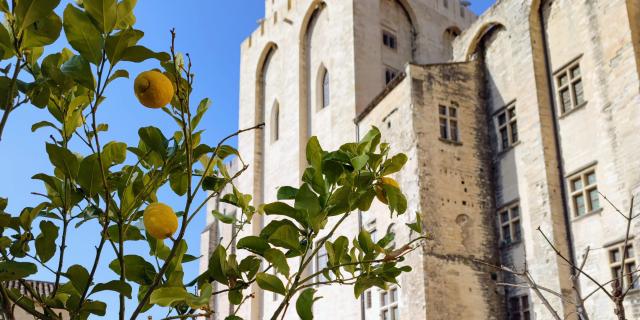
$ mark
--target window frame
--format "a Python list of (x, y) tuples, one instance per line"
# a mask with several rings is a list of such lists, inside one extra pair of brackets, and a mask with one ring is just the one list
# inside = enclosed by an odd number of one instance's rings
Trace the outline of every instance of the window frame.
[[(580, 65), (581, 55), (560, 68), (553, 74), (555, 91), (555, 97), (558, 107), (558, 113), (560, 116), (564, 116), (578, 109), (587, 104), (587, 100), (585, 94), (583, 77), (581, 63)], [(577, 84), (580, 84), (582, 101), (578, 101), (578, 97), (576, 93)], [(569, 106), (565, 105), (564, 93), (569, 94), (568, 98)], [(578, 75), (574, 75), (573, 70), (578, 70)], [(562, 79), (566, 79), (566, 83), (563, 83)]]
[[(569, 199), (572, 215), (575, 218), (579, 218), (590, 214), (602, 210), (600, 203), (600, 196), (598, 190), (598, 182), (596, 166), (595, 165), (591, 165), (572, 174), (567, 177), (567, 183)], [(593, 183), (589, 181), (589, 177), (593, 175), (594, 179)], [(580, 213), (579, 208), (584, 206), (584, 212)], [(596, 195), (596, 199), (592, 198), (593, 191)], [(583, 205), (579, 205), (579, 199), (581, 199)], [(579, 189), (574, 183), (579, 182)]]
[[(398, 49), (398, 39), (395, 33), (389, 29), (383, 28), (382, 31), (382, 41), (383, 47), (387, 47), (385, 48), (395, 51), (399, 50)], [(388, 39), (389, 41), (386, 40)]]
[[(502, 207), (497, 211), (497, 215), (499, 234), (500, 242), (504, 245), (511, 245), (516, 244), (522, 241), (522, 226), (521, 221), (522, 211), (520, 206), (519, 201), (515, 201)], [(509, 239), (506, 238), (504, 232), (505, 227), (508, 227), (509, 231)], [(503, 215), (506, 211), (507, 217), (506, 221), (503, 220)], [(516, 215), (512, 214), (517, 211)]]
[[(508, 307), (507, 305), (508, 311), (509, 319), (522, 320), (531, 320), (531, 305), (528, 294), (513, 296), (508, 298)], [(517, 309), (513, 308), (514, 304), (512, 302), (517, 301)]]
[[(459, 126), (459, 105), (455, 102), (451, 102), (451, 105), (438, 104), (438, 124), (440, 139), (449, 142), (459, 144), (461, 143), (460, 131)], [(452, 116), (452, 110), (455, 111)], [(442, 111), (446, 111), (443, 113)]]
[[(520, 142), (517, 121), (517, 110), (515, 100), (494, 113), (494, 123), (497, 140), (497, 145), (500, 152), (504, 152), (511, 149)], [(504, 118), (504, 123), (499, 122), (502, 115)], [(503, 133), (503, 129), (505, 130), (506, 140)], [(505, 147), (505, 140), (507, 142)]]
[[(640, 289), (640, 284), (638, 281), (639, 277), (637, 273), (633, 273), (637, 270), (637, 266), (638, 266), (634, 249), (633, 241), (628, 241), (626, 249), (623, 249), (624, 245), (624, 241), (607, 247), (609, 269), (611, 272), (612, 280), (623, 278), (621, 284), (624, 291), (628, 288), (630, 283), (632, 287), (630, 290), (635, 290)], [(617, 252), (619, 257), (617, 260), (612, 252)], [(620, 253), (624, 251), (624, 257), (622, 257)], [(622, 274), (618, 274), (618, 271), (622, 271)]]
[(387, 86), (395, 80), (400, 75), (400, 71), (394, 68), (389, 66), (385, 66), (384, 73), (384, 78), (385, 86)]
[(380, 290), (380, 307), (379, 314), (381, 320), (386, 320), (385, 314), (389, 314), (389, 320), (399, 320), (399, 299), (400, 299), (398, 287), (396, 286), (392, 286), (387, 290)]

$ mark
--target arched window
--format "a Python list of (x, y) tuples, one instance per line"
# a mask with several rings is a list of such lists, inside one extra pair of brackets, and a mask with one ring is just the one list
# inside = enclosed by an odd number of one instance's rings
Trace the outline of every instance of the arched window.
[(271, 122), (271, 142), (276, 142), (279, 138), (279, 126), (280, 122), (279, 113), (279, 104), (276, 100), (272, 109)]
[(324, 69), (323, 71), (322, 82), (322, 108), (325, 108), (329, 106), (330, 102), (330, 81), (329, 74), (328, 70)]

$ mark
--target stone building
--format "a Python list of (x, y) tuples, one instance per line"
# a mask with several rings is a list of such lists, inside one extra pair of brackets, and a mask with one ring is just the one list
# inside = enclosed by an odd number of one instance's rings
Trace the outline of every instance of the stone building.
[[(253, 195), (255, 204), (275, 201), (277, 186), (297, 185), (306, 163), (304, 149), (308, 137), (317, 136), (326, 150), (357, 139), (373, 125), (381, 129), (384, 139), (392, 143), (392, 152), (405, 152), (410, 160), (396, 176), (408, 198), (409, 214), (390, 222), (387, 209), (376, 203), (369, 212), (352, 216), (340, 233), (353, 236), (363, 228), (382, 235), (391, 223), (402, 225), (420, 213), (427, 231), (435, 238), (407, 258), (414, 271), (386, 292), (373, 287), (357, 300), (350, 289), (321, 286), (314, 310), (316, 319), (553, 319), (537, 295), (516, 279), (475, 261), (480, 260), (528, 271), (539, 285), (567, 296), (565, 300), (547, 294), (547, 299), (562, 317), (575, 318), (575, 306), (567, 301), (578, 291), (584, 296), (598, 287), (583, 276), (573, 283), (573, 271), (545, 241), (538, 227), (572, 263), (582, 263), (582, 253), (591, 248), (584, 270), (604, 284), (624, 269), (624, 286), (639, 286), (631, 272), (638, 266), (638, 236), (630, 240), (627, 258), (621, 256), (626, 223), (602, 195), (626, 213), (630, 209), (632, 196), (640, 194), (640, 20), (640, 0), (499, 0), (479, 18), (467, 9), (463, 0), (265, 0), (266, 13), (257, 30), (242, 43), (239, 128), (266, 122), (265, 130), (239, 136), (239, 151), (252, 168), (239, 178), (238, 188)], [(246, 319), (267, 319), (278, 305), (278, 297), (262, 292), (238, 313)], [(603, 292), (596, 292), (585, 303), (590, 319), (615, 319), (612, 302)], [(229, 239), (230, 230), (211, 219), (202, 236), (202, 253), (206, 258), (219, 239)], [(628, 319), (640, 319), (640, 290), (631, 290), (625, 302)], [(213, 305), (224, 316), (230, 308), (224, 296), (215, 297)], [(258, 216), (246, 234), (259, 232), (266, 218)], [(398, 227), (397, 242), (409, 240), (408, 231)], [(319, 256), (309, 272), (322, 268), (324, 257)], [(210, 206), (231, 210), (213, 200)], [(298, 318), (291, 311), (288, 319)]]

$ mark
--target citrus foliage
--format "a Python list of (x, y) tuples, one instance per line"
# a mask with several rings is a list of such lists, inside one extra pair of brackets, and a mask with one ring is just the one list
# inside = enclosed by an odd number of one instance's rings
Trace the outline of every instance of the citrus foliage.
[[(365, 230), (352, 240), (338, 234), (340, 225), (354, 212), (368, 210), (377, 195), (389, 208), (392, 214), (403, 214), (407, 208), (406, 199), (398, 187), (387, 176), (400, 170), (408, 159), (402, 154), (389, 156), (389, 144), (382, 143), (379, 131), (374, 128), (359, 142), (346, 144), (334, 151), (324, 151), (315, 137), (310, 140), (306, 149), (308, 164), (300, 186), (279, 188), (277, 202), (254, 207), (251, 195), (244, 194), (234, 186), (234, 180), (248, 168), (246, 163), (238, 173), (230, 175), (224, 162), (240, 154), (232, 147), (224, 144), (227, 138), (214, 147), (200, 142), (204, 129), (199, 123), (211, 104), (207, 98), (194, 105), (190, 99), (193, 81), (190, 61), (176, 53), (172, 40), (171, 53), (157, 52), (138, 44), (145, 33), (135, 28), (134, 0), (85, 0), (78, 4), (66, 4), (61, 18), (53, 11), (59, 6), (59, 0), (15, 0), (10, 7), (5, 0), (0, 0), (0, 9), (5, 15), (4, 25), (0, 25), (0, 57), (10, 64), (0, 77), (0, 105), (4, 111), (0, 133), (11, 111), (24, 104), (31, 104), (49, 113), (55, 121), (43, 121), (33, 124), (32, 130), (49, 130), (51, 137), (44, 150), (51, 163), (53, 174), (41, 173), (32, 176), (43, 184), (42, 202), (13, 213), (6, 212), (8, 200), (0, 197), (0, 296), (5, 304), (10, 301), (40, 319), (60, 319), (59, 310), (66, 310), (74, 320), (106, 315), (107, 305), (93, 296), (99, 292), (110, 292), (119, 297), (119, 318), (135, 318), (153, 306), (170, 307), (178, 316), (211, 315), (208, 303), (212, 295), (226, 293), (232, 304), (239, 305), (251, 297), (250, 286), (255, 282), (260, 288), (285, 296), (274, 318), (284, 312), (292, 299), (297, 298), (295, 309), (302, 319), (311, 319), (316, 284), (353, 284), (355, 297), (371, 286), (385, 287), (410, 267), (397, 265), (418, 240), (395, 249), (391, 245), (395, 236), (391, 233), (375, 243)], [(155, 127), (140, 127), (136, 144), (100, 139), (109, 126), (98, 121), (99, 111), (109, 103), (105, 96), (110, 83), (130, 77), (128, 71), (119, 67), (122, 61), (138, 63), (152, 59), (163, 71), (150, 71), (134, 88), (142, 104), (160, 109), (176, 122), (176, 132), (165, 132)], [(242, 255), (227, 253), (228, 244), (218, 246), (209, 260), (208, 270), (190, 282), (186, 282), (182, 264), (198, 259), (187, 254), (187, 244), (183, 239), (189, 225), (208, 200), (216, 196), (240, 209), (243, 214), (239, 219), (212, 212), (221, 222), (235, 225), (238, 232), (251, 223), (256, 215), (266, 215), (273, 218), (258, 235), (239, 238), (236, 244)], [(65, 259), (68, 235), (86, 224), (97, 224), (102, 231), (92, 240), (97, 244), (93, 265), (70, 265)], [(55, 282), (53, 291), (48, 296), (40, 296), (24, 279), (38, 272), (38, 268), (48, 271)], [(169, 188), (184, 200), (184, 206), (174, 213), (172, 207), (159, 208), (158, 189)], [(305, 277), (303, 272), (321, 247), (328, 251), (329, 267)], [(147, 241), (150, 256), (144, 257), (127, 252), (127, 245), (134, 241)], [(44, 48), (57, 40), (62, 30), (70, 47), (44, 56)], [(31, 294), (25, 295), (4, 285), (9, 280), (20, 281)], [(103, 283), (94, 281), (97, 272), (111, 272), (113, 280)], [(130, 298), (138, 302), (136, 309), (127, 313), (124, 302)], [(112, 261), (102, 261), (104, 250), (112, 250), (118, 258)], [(193, 202), (199, 192), (208, 192), (204, 202)], [(408, 227), (420, 234), (422, 224), (418, 221)], [(228, 289), (213, 292), (213, 282)], [(258, 125), (230, 136), (262, 127)], [(233, 192), (221, 195), (228, 185)], [(160, 86), (153, 89), (154, 79), (159, 80)], [(227, 319), (240, 319), (234, 313)], [(314, 283), (320, 275), (325, 280)], [(142, 219), (147, 230), (141, 230)]]

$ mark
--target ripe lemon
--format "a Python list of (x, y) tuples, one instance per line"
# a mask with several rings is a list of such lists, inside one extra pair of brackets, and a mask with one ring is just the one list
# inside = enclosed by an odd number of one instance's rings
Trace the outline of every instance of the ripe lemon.
[(378, 180), (378, 184), (374, 187), (377, 199), (381, 202), (385, 204), (388, 204), (388, 199), (386, 195), (385, 191), (382, 186), (385, 185), (390, 185), (399, 188), (399, 185), (397, 181), (391, 178), (387, 177), (383, 177)]
[(178, 227), (178, 220), (172, 208), (162, 203), (151, 203), (144, 211), (143, 220), (146, 231), (155, 238), (162, 240), (174, 234)]
[(136, 78), (134, 82), (134, 91), (136, 96), (142, 105), (151, 108), (160, 108), (170, 103), (174, 95), (174, 88), (172, 82), (165, 75), (158, 71), (152, 70), (140, 73)]

